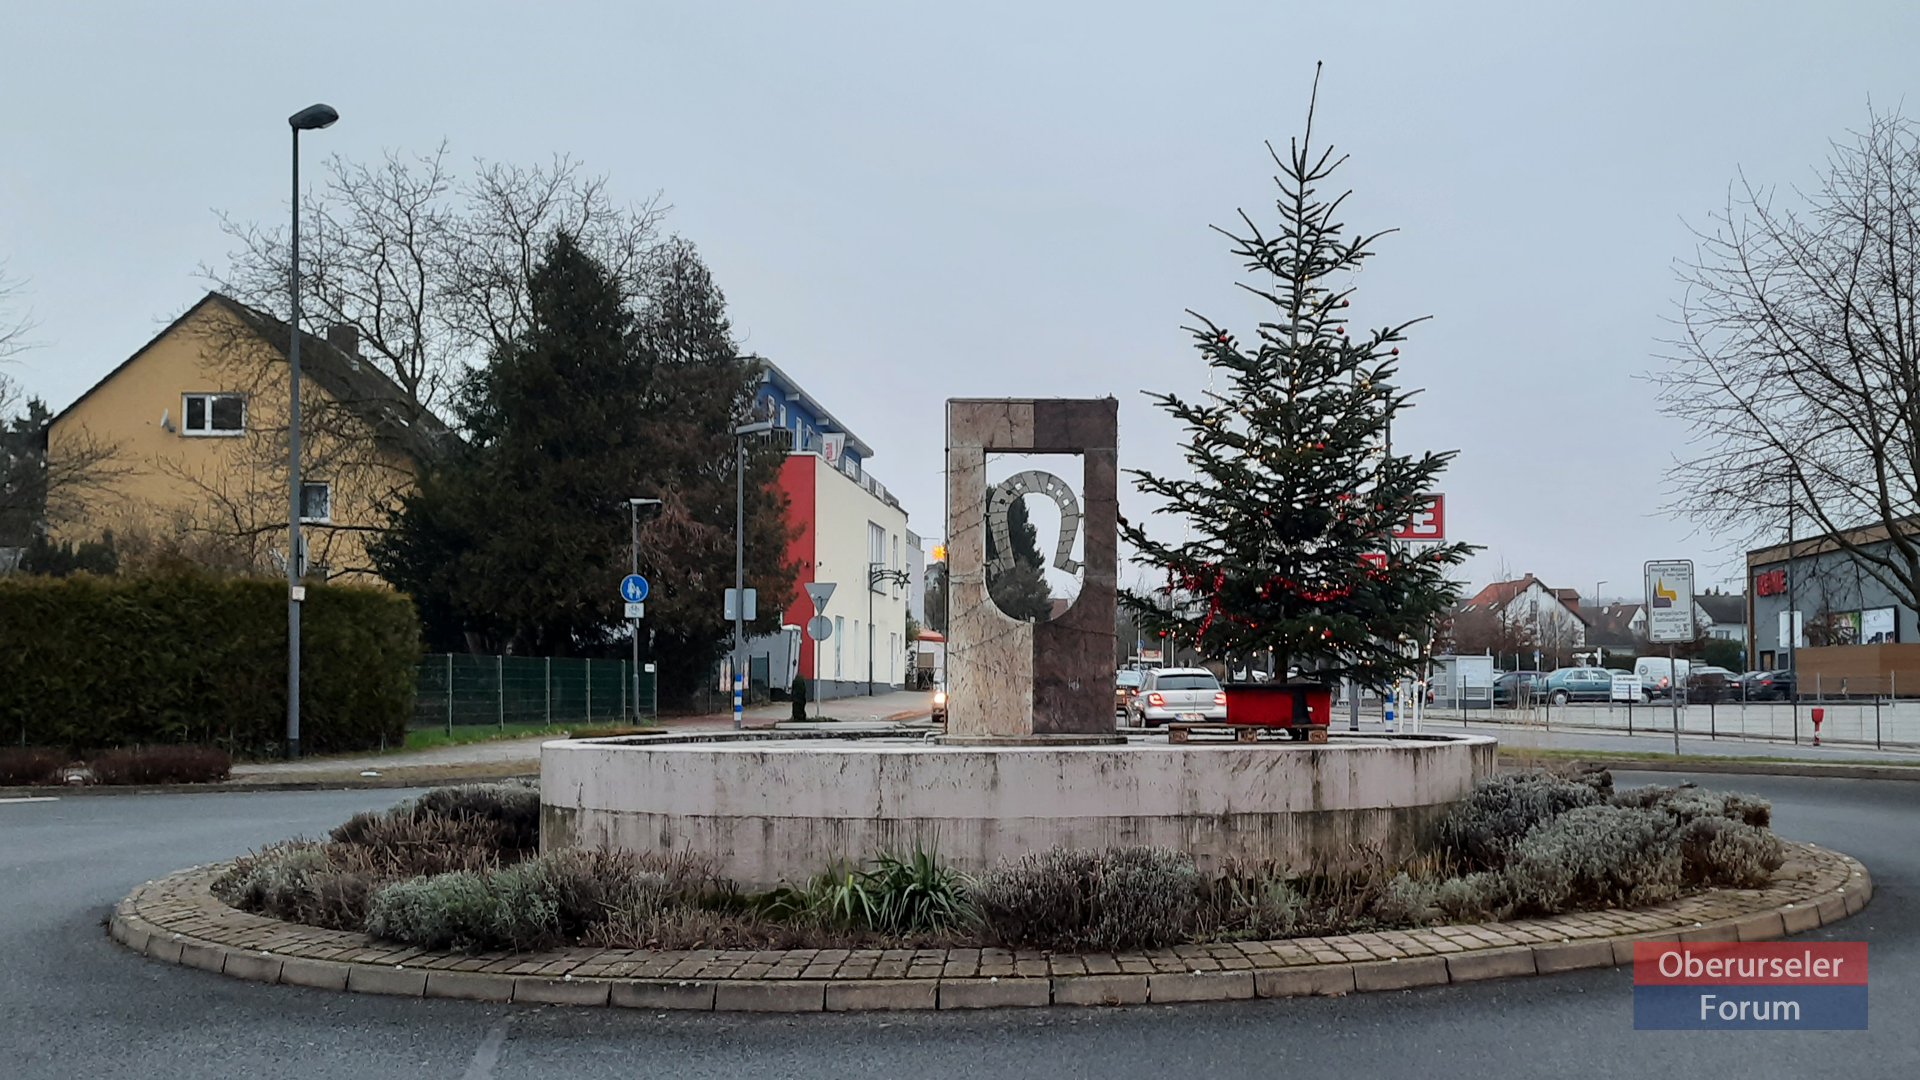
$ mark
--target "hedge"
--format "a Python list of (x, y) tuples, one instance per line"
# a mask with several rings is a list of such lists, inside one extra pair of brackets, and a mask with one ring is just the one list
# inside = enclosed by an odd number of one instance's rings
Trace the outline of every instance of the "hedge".
[[(104, 577), (77, 575), (65, 578), (0, 576), (0, 741), (83, 750), (146, 744), (193, 742), (220, 746), (237, 755), (274, 754), (284, 747), (286, 703), (287, 585), (279, 581), (198, 576)], [(308, 586), (302, 620), (302, 750), (310, 753), (362, 750), (403, 742), (420, 652), (418, 620), (406, 596), (368, 586)]]

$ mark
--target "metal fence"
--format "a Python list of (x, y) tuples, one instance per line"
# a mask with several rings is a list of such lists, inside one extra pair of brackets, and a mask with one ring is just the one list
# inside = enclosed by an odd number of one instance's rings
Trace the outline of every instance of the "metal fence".
[(435, 654), (420, 663), (413, 728), (453, 728), (459, 726), (609, 722), (657, 716), (657, 678), (652, 664), (642, 664), (636, 689), (632, 663), (625, 660)]
[[(1682, 703), (1676, 713), (1682, 737), (1784, 744), (1811, 743), (1817, 733), (1823, 745), (1845, 745), (1866, 748), (1920, 749), (1920, 702), (1913, 699), (1861, 698), (1822, 701), (1803, 698), (1799, 701)], [(1565, 731), (1640, 734), (1673, 733), (1676, 717), (1672, 702), (1554, 705), (1542, 700), (1513, 707), (1457, 709), (1429, 706), (1424, 715), (1425, 728), (1443, 731), (1447, 725), (1490, 725)], [(1814, 708), (1822, 710), (1823, 722), (1817, 731), (1811, 720)]]

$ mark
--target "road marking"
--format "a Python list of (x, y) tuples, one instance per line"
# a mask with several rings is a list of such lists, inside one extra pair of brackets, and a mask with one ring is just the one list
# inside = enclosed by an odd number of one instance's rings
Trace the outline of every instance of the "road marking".
[(59, 801), (58, 797), (43, 797), (16, 797), (0, 798), (0, 803), (29, 803), (52, 802)]
[(510, 1017), (501, 1020), (490, 1028), (484, 1036), (461, 1080), (490, 1080), (501, 1051), (510, 1021)]

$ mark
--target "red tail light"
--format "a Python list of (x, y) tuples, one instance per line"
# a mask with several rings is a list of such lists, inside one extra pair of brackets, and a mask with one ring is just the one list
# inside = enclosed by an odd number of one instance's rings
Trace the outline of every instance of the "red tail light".
[(1225, 705), (1227, 702), (1227, 697), (1223, 689), (1215, 693), (1213, 702), (1217, 705)]
[(1148, 693), (1148, 704), (1152, 707), (1158, 708), (1164, 707), (1165, 701), (1163, 696), (1157, 692)]

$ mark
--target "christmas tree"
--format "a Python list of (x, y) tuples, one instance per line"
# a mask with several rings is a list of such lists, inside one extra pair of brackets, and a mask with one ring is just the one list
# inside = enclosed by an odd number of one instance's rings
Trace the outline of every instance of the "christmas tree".
[(1253, 279), (1240, 284), (1272, 309), (1247, 343), (1213, 321), (1189, 311), (1200, 325), (1188, 328), (1212, 372), (1207, 392), (1192, 400), (1172, 393), (1148, 395), (1188, 428), (1186, 457), (1194, 477), (1182, 480), (1133, 469), (1139, 490), (1161, 501), (1155, 516), (1178, 515), (1188, 523), (1184, 540), (1165, 544), (1130, 523), (1121, 532), (1153, 575), (1165, 575), (1166, 589), (1122, 598), (1150, 634), (1165, 630), (1209, 659), (1259, 666), (1269, 650), (1281, 679), (1292, 669), (1329, 680), (1347, 677), (1375, 688), (1410, 670), (1416, 645), (1429, 639), (1434, 622), (1459, 594), (1445, 574), (1473, 550), (1464, 544), (1418, 546), (1391, 541), (1390, 533), (1420, 510), (1453, 452), (1393, 455), (1389, 446), (1391, 423), (1412, 395), (1392, 387), (1406, 330), (1420, 320), (1350, 332), (1353, 277), (1383, 233), (1352, 235), (1335, 217), (1346, 196), (1324, 199), (1318, 190), (1346, 159), (1312, 146), (1312, 106), (1305, 131), (1284, 156), (1267, 146), (1279, 170), (1278, 226), (1269, 235), (1242, 211), (1243, 229), (1221, 230)]

